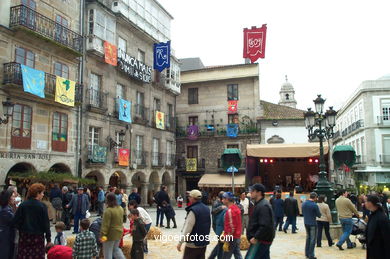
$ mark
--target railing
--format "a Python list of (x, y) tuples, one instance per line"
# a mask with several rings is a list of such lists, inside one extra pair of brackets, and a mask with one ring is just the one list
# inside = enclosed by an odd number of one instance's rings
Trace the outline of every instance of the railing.
[(165, 115), (166, 130), (174, 132), (176, 130), (176, 126), (175, 119), (173, 116)]
[[(355, 122), (354, 122), (346, 128), (341, 132), (342, 137), (344, 137), (353, 132), (359, 129), (364, 127), (364, 120), (362, 119), (360, 120), (359, 120)], [(333, 137), (336, 138), (336, 135)]]
[[(205, 126), (199, 126), (199, 136), (204, 136), (208, 137), (215, 136), (226, 136), (227, 132), (227, 128), (226, 126), (222, 127), (220, 126), (212, 129)], [(238, 135), (243, 135), (258, 134), (258, 130), (256, 126), (248, 127), (244, 127), (240, 126), (238, 131)], [(187, 131), (187, 127), (176, 127), (176, 136), (179, 137), (186, 137), (188, 136)]]
[(164, 88), (167, 87), (166, 80), (167, 78), (165, 74), (165, 71), (161, 72), (160, 72), (156, 70), (154, 71), (155, 75), (154, 78), (153, 85)]
[(377, 116), (377, 124), (380, 125), (390, 125), (390, 115), (383, 115), (381, 116)]
[(148, 122), (148, 117), (149, 109), (145, 107), (144, 106), (139, 104), (135, 104), (132, 112), (134, 113), (134, 123), (141, 123), (143, 124)]
[[(203, 158), (199, 159), (197, 159), (197, 171), (204, 171), (206, 167), (206, 160)], [(177, 164), (178, 170), (185, 171), (186, 171), (186, 158), (180, 158), (182, 159), (178, 159)]]
[(147, 164), (146, 165), (147, 157), (148, 153), (144, 151), (136, 150), (135, 153), (135, 163), (139, 166), (146, 166)]
[(381, 154), (380, 157), (380, 162), (383, 164), (390, 164), (390, 154)]
[(340, 131), (336, 131), (333, 136), (334, 139), (339, 138), (341, 134), (340, 135)]
[(163, 158), (164, 154), (162, 153), (156, 152), (152, 152), (151, 161), (151, 165), (154, 167), (162, 167), (164, 165), (163, 162)]
[(173, 167), (175, 166), (175, 162), (176, 156), (173, 154), (167, 154), (166, 156), (165, 165), (168, 167)]
[(83, 49), (83, 40), (82, 36), (75, 32), (41, 14), (24, 5), (20, 5), (12, 7), (11, 6), (10, 27), (13, 28), (18, 26), (22, 26), (31, 30), (39, 34), (79, 53), (82, 53)]
[[(16, 85), (23, 86), (23, 81), (22, 77), (21, 64), (14, 62), (6, 63), (4, 65), (3, 80), (3, 84), (12, 84)], [(46, 99), (54, 99), (56, 86), (56, 76), (51, 74), (45, 73), (45, 95)], [(75, 88), (75, 103), (81, 103), (83, 99), (83, 88), (81, 84), (76, 83)]]
[(361, 155), (357, 155), (359, 156), (356, 156), (356, 160), (355, 164), (364, 164), (366, 161), (366, 157)]
[(88, 89), (87, 90), (87, 105), (91, 108), (95, 108), (103, 110), (107, 110), (107, 93), (105, 93), (102, 91), (91, 88), (90, 88)]

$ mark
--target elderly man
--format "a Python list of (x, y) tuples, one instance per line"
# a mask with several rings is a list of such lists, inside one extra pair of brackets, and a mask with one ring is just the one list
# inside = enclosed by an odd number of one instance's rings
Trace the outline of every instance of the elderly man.
[(210, 225), (211, 227), (210, 209), (206, 205), (201, 202), (202, 198), (202, 193), (198, 190), (192, 190), (189, 194), (189, 200), (192, 204), (186, 208), (187, 214), (186, 218), (180, 239), (177, 249), (180, 253), (182, 244), (186, 242), (184, 254), (182, 259), (204, 259), (205, 257), (206, 248), (209, 243)]
[(62, 201), (63, 211), (61, 220), (63, 221), (66, 227), (66, 230), (70, 230), (71, 226), (70, 228), (71, 213), (70, 210), (66, 205), (70, 203), (72, 199), (73, 195), (71, 191), (70, 192), (67, 186), (63, 186), (62, 189), (62, 194), (63, 198)]
[(77, 194), (73, 195), (72, 199), (68, 205), (66, 205), (66, 208), (71, 208), (72, 212), (74, 216), (74, 229), (73, 234), (77, 234), (79, 231), (79, 221), (80, 221), (86, 217), (86, 212), (89, 208), (89, 202), (88, 198), (86, 194), (84, 194), (84, 188), (80, 186), (77, 190)]

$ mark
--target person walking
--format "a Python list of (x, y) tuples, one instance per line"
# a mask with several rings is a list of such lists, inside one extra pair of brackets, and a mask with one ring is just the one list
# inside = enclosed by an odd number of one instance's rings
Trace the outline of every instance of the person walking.
[(84, 194), (84, 188), (80, 186), (77, 190), (77, 194), (73, 195), (72, 199), (68, 205), (65, 207), (70, 208), (74, 217), (74, 229), (73, 234), (78, 234), (79, 230), (79, 221), (85, 218), (86, 218), (86, 212), (89, 208), (89, 200), (86, 194)]
[[(138, 206), (138, 203), (134, 200), (130, 200), (128, 206), (129, 211), (133, 209), (138, 209), (140, 216), (140, 217), (143, 221), (145, 225), (146, 233), (148, 233), (150, 229), (152, 224), (152, 220), (151, 217), (147, 211), (143, 208)], [(143, 249), (145, 254), (149, 253), (148, 252), (148, 248), (147, 241), (146, 237), (143, 241)]]
[(129, 195), (128, 199), (129, 201), (131, 200), (135, 200), (138, 204), (138, 206), (141, 202), (141, 198), (139, 194), (138, 195), (138, 190), (137, 188), (133, 188), (132, 191), (133, 192)]
[(172, 206), (165, 201), (163, 201), (162, 206), (163, 211), (167, 220), (167, 224), (166, 228), (169, 229), (170, 227), (170, 222), (172, 219), (173, 224), (173, 228), (177, 228), (177, 226), (175, 216), (176, 214)]
[(375, 195), (369, 195), (367, 198), (366, 205), (367, 209), (371, 211), (368, 222), (366, 230), (366, 243), (367, 241), (366, 258), (369, 259), (375, 259), (390, 258), (390, 222), (381, 205), (380, 198)]
[(144, 222), (143, 221), (140, 217), (140, 213), (139, 213), (138, 209), (132, 209), (131, 208), (129, 217), (130, 216), (132, 221), (134, 222), (132, 228), (131, 226), (131, 231), (133, 239), (133, 241), (131, 249), (131, 258), (136, 259), (144, 259), (143, 242), (147, 234), (147, 233)]
[(286, 234), (288, 228), (291, 223), (292, 226), (292, 232), (293, 234), (297, 233), (296, 220), (296, 219), (299, 214), (298, 202), (297, 201), (294, 197), (294, 193), (292, 190), (289, 194), (289, 197), (284, 200), (284, 212), (287, 217), (286, 220), (283, 230)]
[(70, 230), (71, 228), (70, 224), (71, 218), (71, 212), (69, 207), (68, 209), (66, 205), (70, 203), (72, 199), (73, 195), (71, 191), (70, 190), (69, 191), (67, 186), (63, 186), (62, 189), (62, 204), (63, 210), (62, 215), (62, 219), (61, 219), (64, 223), (66, 227), (66, 230)]
[(250, 202), (248, 197), (247, 197), (245, 192), (242, 192), (240, 196), (240, 203), (243, 208), (242, 223), (242, 231), (240, 232), (244, 233), (244, 230), (246, 230), (248, 226), (249, 218), (249, 208)]
[(90, 224), (90, 223), (89, 219), (82, 219), (80, 223), (80, 228), (81, 230), (79, 234), (77, 234), (73, 247), (73, 251), (72, 256), (75, 259), (86, 259), (95, 258), (98, 254), (98, 250), (96, 241), (95, 236), (93, 232), (89, 230)]
[(317, 218), (318, 235), (317, 236), (317, 247), (321, 247), (322, 233), (322, 229), (324, 229), (325, 233), (328, 243), (329, 247), (333, 246), (334, 244), (330, 235), (329, 228), (330, 228), (330, 224), (332, 221), (331, 213), (328, 204), (325, 203), (325, 195), (320, 195), (318, 198), (318, 202), (317, 204), (320, 210), (321, 216), (322, 217)]
[(168, 191), (167, 187), (163, 185), (160, 191), (156, 193), (154, 198), (156, 203), (157, 203), (157, 212), (156, 227), (159, 224), (160, 227), (164, 227), (163, 223), (164, 217), (163, 204), (162, 206), (163, 201), (166, 201), (169, 205), (170, 203), (170, 199), (167, 192)]
[(103, 190), (103, 187), (100, 186), (98, 189), (97, 202), (97, 209), (98, 215), (96, 216), (101, 216), (103, 215), (103, 211), (105, 199), (105, 194)]
[(119, 243), (122, 237), (123, 233), (123, 215), (124, 211), (122, 207), (117, 204), (117, 199), (114, 193), (109, 193), (106, 197), (107, 208), (105, 210), (103, 216), (101, 230), (101, 241), (103, 244), (103, 249), (104, 259), (112, 259), (113, 257), (116, 259), (125, 259), (122, 251), (119, 247)]
[(281, 192), (279, 189), (276, 194), (276, 196), (272, 203), (272, 207), (274, 212), (275, 220), (275, 230), (278, 228), (279, 231), (282, 231), (283, 222), (284, 214), (284, 202), (282, 198), (281, 197)]
[(212, 227), (214, 231), (218, 238), (218, 242), (217, 244), (212, 251), (208, 258), (209, 259), (213, 259), (217, 256), (217, 259), (222, 259), (223, 251), (223, 244), (224, 244), (221, 238), (221, 235), (224, 229), (224, 222), (225, 214), (227, 210), (226, 206), (222, 206), (225, 207), (215, 215), (213, 216), (212, 223)]
[[(202, 197), (202, 193), (198, 190), (192, 190), (189, 194), (189, 200), (192, 204), (186, 208), (187, 214), (183, 228), (177, 248), (178, 251), (181, 252), (182, 243), (186, 242), (183, 259), (205, 259), (205, 254), (207, 245), (211, 242), (205, 237), (209, 236), (210, 232), (211, 221), (210, 214), (210, 209), (206, 205), (201, 202)], [(199, 238), (199, 236), (203, 236), (203, 238)]]
[(318, 206), (316, 203), (317, 197), (318, 197), (317, 193), (313, 192), (311, 193), (310, 194), (309, 199), (305, 201), (302, 205), (302, 211), (304, 219), (304, 223), (306, 231), (305, 256), (310, 259), (316, 259), (314, 250), (315, 250), (316, 241), (317, 233), (317, 224), (316, 219), (317, 217), (321, 217), (321, 214)]
[(15, 229), (12, 225), (12, 221), (14, 217), (14, 213), (13, 206), (14, 206), (15, 196), (13, 195), (13, 191), (9, 190), (3, 190), (0, 195), (0, 249), (2, 258), (7, 259), (13, 259), (15, 251)]
[(260, 184), (255, 184), (250, 187), (250, 191), (251, 197), (255, 202), (253, 212), (249, 220), (246, 236), (248, 241), (250, 242), (250, 246), (246, 255), (244, 259), (270, 259), (270, 248), (272, 244), (273, 240), (275, 236), (274, 221), (274, 217), (272, 207), (267, 199), (265, 199), (265, 189), (264, 185)]
[(45, 237), (48, 246), (51, 244), (51, 238), (50, 223), (48, 215), (48, 209), (46, 205), (41, 202), (41, 201), (44, 196), (45, 186), (39, 183), (34, 183), (29, 187), (27, 195), (27, 200), (21, 203), (15, 214), (12, 224), (14, 226), (19, 230), (19, 240), (18, 245), (17, 258), (41, 259), (45, 258)]
[(57, 221), (61, 221), (62, 215), (62, 208), (63, 210), (62, 203), (62, 194), (61, 190), (58, 185), (59, 184), (55, 184), (53, 188), (51, 189), (50, 194), (50, 201), (52, 205), (55, 210), (55, 216), (53, 222), (53, 224), (56, 224)]
[(232, 192), (225, 192), (222, 197), (222, 203), (228, 208), (225, 214), (224, 223), (224, 235), (225, 243), (228, 242), (229, 246), (228, 251), (224, 251), (222, 257), (224, 259), (230, 259), (234, 253), (235, 259), (241, 259), (242, 257), (240, 250), (241, 233), (242, 229), (241, 215), (241, 211), (235, 203), (235, 198)]
[(347, 248), (350, 249), (354, 248), (354, 244), (350, 241), (349, 237), (352, 231), (353, 225), (352, 216), (354, 215), (359, 218), (359, 214), (352, 202), (347, 198), (349, 193), (345, 190), (341, 190), (341, 194), (339, 198), (337, 198), (336, 202), (336, 206), (339, 216), (340, 222), (342, 227), (343, 233), (339, 239), (339, 240), (336, 245), (340, 250), (344, 250), (342, 246), (346, 241), (347, 243)]

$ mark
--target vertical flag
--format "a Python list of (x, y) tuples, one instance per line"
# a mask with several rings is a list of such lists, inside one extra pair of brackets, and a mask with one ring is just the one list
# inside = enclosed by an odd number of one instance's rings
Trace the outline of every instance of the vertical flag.
[(113, 66), (117, 66), (117, 47), (114, 45), (106, 41), (104, 41), (104, 48), (105, 62)]
[(231, 138), (236, 138), (238, 134), (238, 124), (227, 124), (227, 136)]
[(164, 130), (165, 126), (164, 125), (164, 113), (158, 111), (157, 110), (155, 115), (156, 117), (155, 121), (156, 119), (156, 128)]
[(128, 166), (129, 164), (129, 149), (127, 149), (119, 148), (118, 151), (118, 161), (120, 166)]
[(189, 172), (196, 172), (197, 170), (197, 159), (195, 158), (187, 158), (186, 161), (186, 171)]
[(34, 69), (25, 65), (21, 64), (21, 65), (23, 84), (24, 91), (33, 94), (42, 98), (45, 98), (44, 88), (45, 86), (45, 73), (42, 71)]
[(55, 100), (56, 102), (69, 106), (74, 106), (75, 92), (75, 82), (58, 76), (56, 78), (56, 83)]
[(154, 46), (154, 69), (159, 70), (157, 71), (162, 72), (165, 68), (169, 68), (170, 66), (170, 51), (171, 53), (170, 45), (170, 41), (165, 42), (167, 43), (160, 42), (162, 43), (155, 43)]
[(233, 101), (228, 101), (228, 113), (230, 114), (234, 114), (238, 112), (238, 101), (236, 100), (231, 100)]
[(118, 104), (119, 106), (118, 113), (119, 120), (121, 120), (129, 123), (133, 122), (131, 120), (131, 102), (123, 99), (119, 98), (119, 102)]
[(265, 56), (266, 34), (267, 29), (266, 24), (263, 24), (261, 28), (256, 28), (254, 25), (251, 29), (245, 28), (244, 31), (244, 50), (243, 57), (245, 58), (249, 58), (253, 64), (257, 59), (266, 57)]

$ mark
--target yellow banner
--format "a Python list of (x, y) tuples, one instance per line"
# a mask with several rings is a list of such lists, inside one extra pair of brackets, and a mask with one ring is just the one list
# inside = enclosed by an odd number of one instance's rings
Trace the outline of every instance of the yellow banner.
[(164, 117), (165, 117), (164, 113), (157, 111), (156, 112), (156, 128), (163, 130), (164, 130), (165, 126), (164, 123)]
[(195, 158), (187, 158), (186, 161), (186, 171), (189, 172), (196, 172), (197, 170), (197, 159)]
[(56, 79), (56, 84), (55, 101), (68, 106), (74, 106), (75, 92), (75, 82), (68, 79), (67, 79), (57, 76)]

